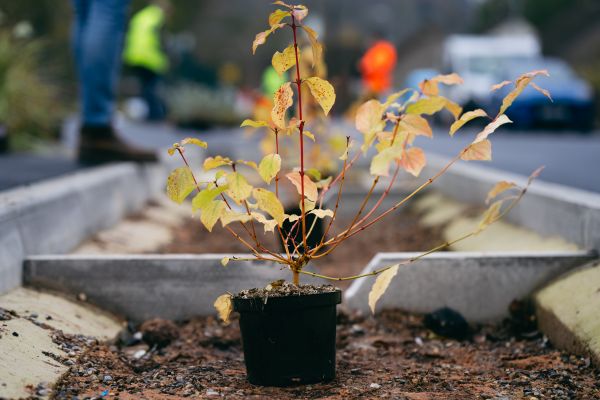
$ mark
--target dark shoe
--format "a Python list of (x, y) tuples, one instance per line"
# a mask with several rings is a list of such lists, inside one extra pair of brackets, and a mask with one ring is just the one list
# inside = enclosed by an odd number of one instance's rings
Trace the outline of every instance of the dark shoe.
[(157, 162), (158, 158), (154, 152), (139, 149), (131, 146), (118, 137), (110, 126), (83, 126), (81, 130), (78, 160), (81, 164), (94, 165), (120, 161), (147, 162)]

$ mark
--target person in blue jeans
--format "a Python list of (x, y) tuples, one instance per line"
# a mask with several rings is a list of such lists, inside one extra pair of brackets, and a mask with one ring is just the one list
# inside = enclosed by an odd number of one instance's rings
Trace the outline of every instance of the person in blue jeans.
[(115, 106), (115, 96), (120, 70), (122, 47), (129, 4), (129, 0), (72, 0), (74, 9), (73, 46), (80, 86), (81, 114), (81, 121), (79, 151), (79, 162), (86, 164), (99, 164), (114, 161), (152, 162), (157, 160), (155, 153), (132, 147), (118, 137), (111, 123)]

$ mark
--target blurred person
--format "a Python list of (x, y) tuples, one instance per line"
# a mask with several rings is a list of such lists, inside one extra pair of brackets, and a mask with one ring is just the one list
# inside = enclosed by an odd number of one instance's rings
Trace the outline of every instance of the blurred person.
[(159, 85), (169, 66), (169, 61), (162, 47), (161, 33), (167, 16), (170, 12), (170, 3), (166, 0), (155, 0), (135, 14), (131, 19), (126, 37), (123, 57), (125, 64), (129, 67), (140, 83), (142, 97), (148, 108), (147, 121), (159, 121), (165, 119), (165, 106), (159, 94)]
[(72, 0), (74, 11), (73, 47), (80, 86), (80, 116), (81, 125), (78, 157), (80, 162), (86, 164), (99, 164), (114, 161), (152, 162), (157, 160), (156, 154), (130, 146), (118, 137), (112, 125), (112, 121), (115, 105), (115, 94), (120, 68), (122, 45), (129, 0)]
[(397, 53), (394, 45), (390, 42), (384, 39), (382, 33), (376, 32), (374, 35), (374, 42), (367, 50), (359, 62), (359, 69), (362, 76), (362, 80), (368, 96), (377, 96), (389, 90), (392, 85), (392, 75), (397, 63)]

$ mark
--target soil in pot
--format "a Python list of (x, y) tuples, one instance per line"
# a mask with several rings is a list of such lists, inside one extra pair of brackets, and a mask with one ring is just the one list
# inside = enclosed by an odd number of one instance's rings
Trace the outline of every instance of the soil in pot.
[(249, 383), (265, 386), (286, 386), (331, 381), (335, 376), (336, 307), (341, 301), (341, 290), (329, 285), (323, 286), (302, 285), (298, 287), (286, 282), (279, 286), (262, 289), (254, 289), (241, 292), (233, 298), (234, 310), (240, 313), (239, 321)]

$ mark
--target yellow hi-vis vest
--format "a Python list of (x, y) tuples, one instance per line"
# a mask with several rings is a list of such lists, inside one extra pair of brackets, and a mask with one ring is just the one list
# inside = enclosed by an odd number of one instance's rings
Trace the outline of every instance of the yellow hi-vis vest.
[(161, 48), (160, 34), (160, 30), (164, 22), (165, 16), (163, 10), (159, 7), (155, 5), (149, 5), (138, 12), (133, 16), (130, 22), (126, 38), (123, 58), (125, 63), (130, 66), (137, 66), (146, 68), (158, 74), (163, 74), (168, 68), (168, 60)]

